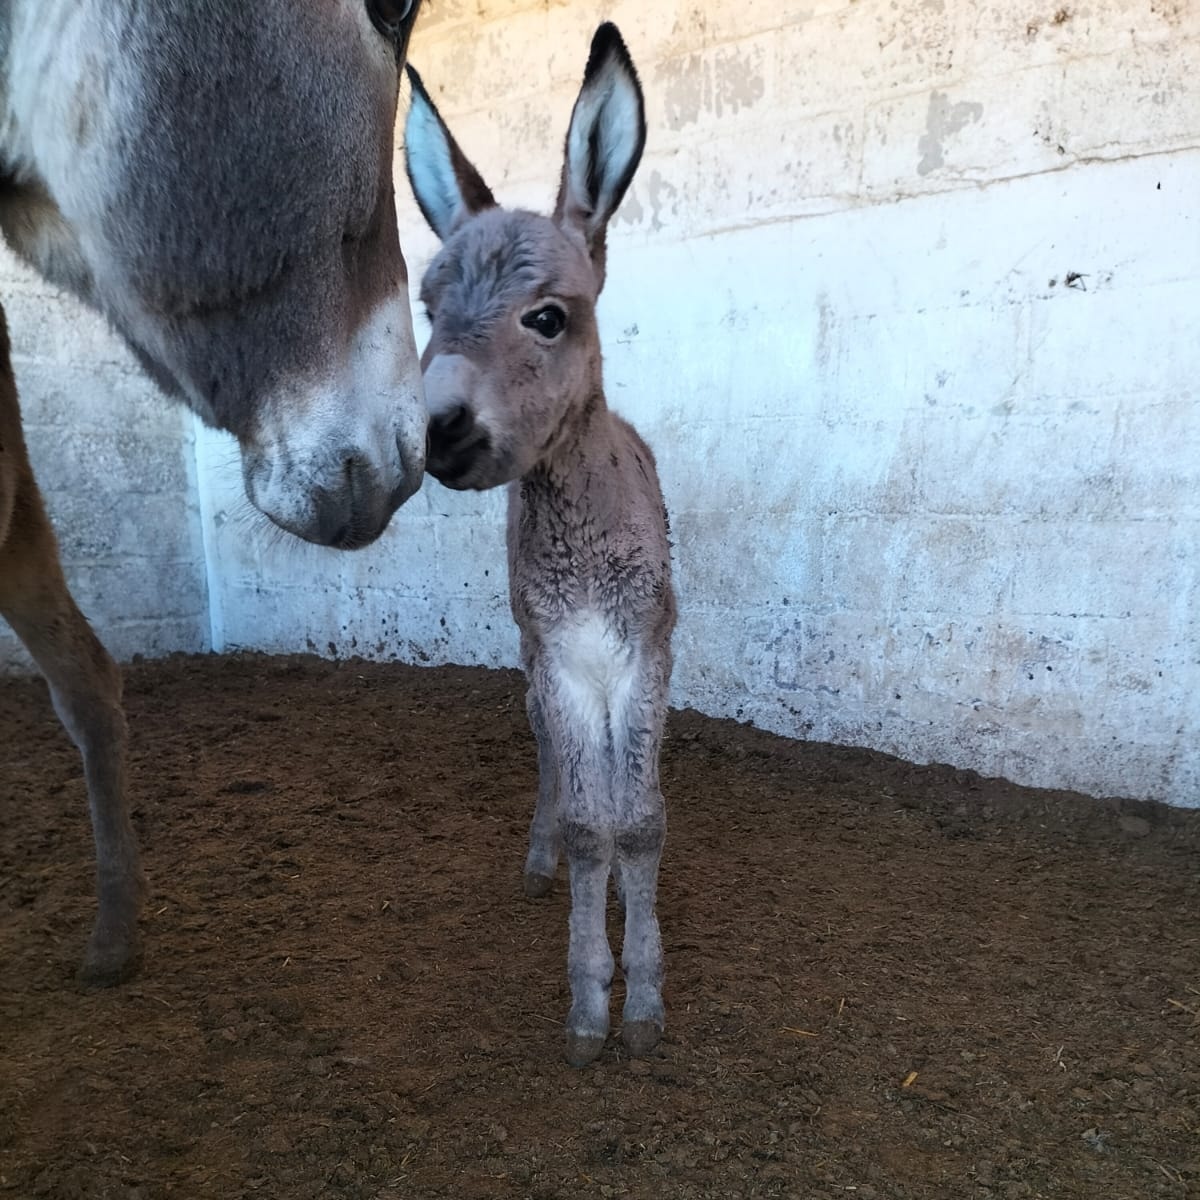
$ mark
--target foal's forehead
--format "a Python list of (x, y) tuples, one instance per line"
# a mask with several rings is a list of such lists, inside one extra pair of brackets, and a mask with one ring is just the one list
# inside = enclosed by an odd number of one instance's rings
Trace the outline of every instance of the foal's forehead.
[(589, 262), (581, 241), (566, 233), (553, 220), (535, 213), (491, 208), (473, 217), (449, 239), (431, 266), (425, 284), (440, 291), (453, 290), (463, 302), (493, 306), (516, 303), (535, 295), (556, 295), (564, 298), (591, 294), (595, 286)]

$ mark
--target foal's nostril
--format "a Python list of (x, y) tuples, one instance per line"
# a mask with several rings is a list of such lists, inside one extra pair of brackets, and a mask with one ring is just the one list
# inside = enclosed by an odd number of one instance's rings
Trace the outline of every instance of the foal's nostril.
[(433, 423), (437, 436), (441, 439), (448, 442), (457, 442), (471, 432), (474, 425), (474, 418), (470, 409), (465, 405), (459, 405), (436, 418)]

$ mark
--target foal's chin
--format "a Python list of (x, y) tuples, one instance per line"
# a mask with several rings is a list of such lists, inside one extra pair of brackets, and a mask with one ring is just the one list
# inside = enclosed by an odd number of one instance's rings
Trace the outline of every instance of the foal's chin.
[(435, 455), (427, 462), (426, 471), (441, 484), (449, 489), (459, 491), (485, 491), (507, 484), (517, 477), (506, 462), (491, 455), (474, 458), (467, 462), (455, 457), (439, 460)]
[(473, 472), (464, 476), (451, 474), (440, 476), (434, 472), (430, 472), (442, 485), (451, 490), (462, 491), (485, 491), (497, 486), (499, 481), (495, 482), (476, 477)]

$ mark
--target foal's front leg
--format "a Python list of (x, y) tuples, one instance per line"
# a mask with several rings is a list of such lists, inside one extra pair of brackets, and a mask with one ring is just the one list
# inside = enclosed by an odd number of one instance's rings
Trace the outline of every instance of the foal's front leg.
[(615, 839), (616, 853), (620, 866), (621, 890), (625, 908), (625, 922), (622, 961), (626, 992), (622, 1018), (622, 1039), (630, 1053), (636, 1056), (647, 1054), (657, 1046), (665, 1026), (665, 1009), (662, 997), (664, 963), (660, 931), (656, 911), (657, 876), (665, 834), (665, 806), (656, 788), (645, 797), (647, 802), (640, 819), (619, 829)]
[(609, 1004), (614, 963), (606, 932), (607, 885), (614, 844), (612, 828), (572, 814), (572, 805), (565, 803), (562, 831), (570, 878), (571, 908), (569, 923), (568, 974), (573, 1002), (567, 1019), (566, 1054), (571, 1066), (583, 1066), (597, 1058), (603, 1048), (609, 1029)]
[(609, 1029), (609, 1002), (614, 963), (606, 932), (607, 885), (614, 854), (614, 832), (611, 815), (611, 782), (603, 715), (591, 711), (578, 692), (569, 687), (557, 693), (550, 683), (542, 692), (547, 702), (543, 710), (554, 753), (559, 783), (559, 827), (569, 869), (571, 900), (568, 952), (568, 971), (572, 1000), (566, 1028), (567, 1061), (574, 1066), (584, 1066), (601, 1054)]
[(632, 1055), (647, 1055), (659, 1042), (666, 1022), (662, 995), (664, 960), (656, 908), (657, 878), (666, 829), (665, 805), (659, 785), (659, 761), (667, 701), (669, 658), (652, 656), (636, 685), (620, 722), (613, 721), (620, 731), (613, 780), (613, 801), (616, 818), (614, 874), (626, 912), (622, 962), (626, 990), (621, 1037)]

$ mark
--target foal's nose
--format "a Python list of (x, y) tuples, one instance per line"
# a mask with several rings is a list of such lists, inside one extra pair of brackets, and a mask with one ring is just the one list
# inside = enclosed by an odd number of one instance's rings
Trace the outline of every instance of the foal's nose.
[(490, 449), (490, 439), (486, 427), (477, 421), (474, 412), (465, 404), (456, 404), (431, 418), (429, 426), (430, 447), (426, 462), (426, 470), (447, 487), (458, 488), (467, 486), (472, 472)]
[(471, 402), (479, 387), (479, 370), (470, 360), (459, 354), (437, 354), (427, 364), (424, 375), (425, 394), (430, 413), (428, 429), (429, 449), (425, 465), (428, 473), (445, 485), (454, 488), (473, 486), (474, 471), (490, 450), (491, 440), (486, 423), (478, 420)]
[(443, 413), (435, 415), (430, 421), (430, 438), (432, 447), (436, 449), (449, 449), (471, 434), (475, 425), (474, 413), (465, 404), (459, 404)]

